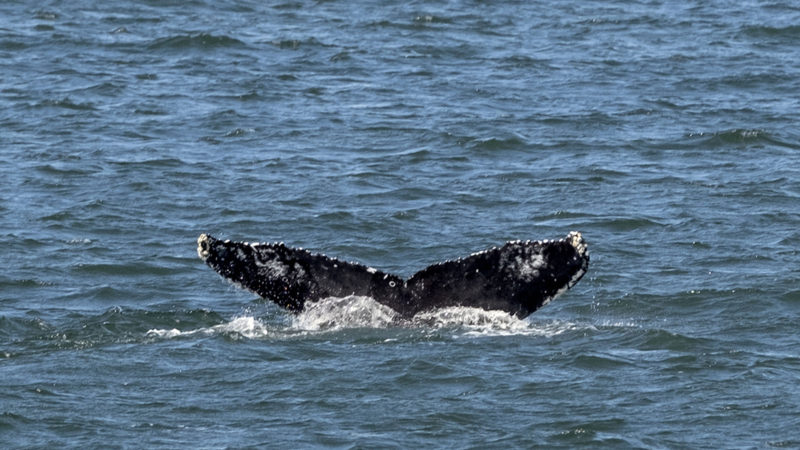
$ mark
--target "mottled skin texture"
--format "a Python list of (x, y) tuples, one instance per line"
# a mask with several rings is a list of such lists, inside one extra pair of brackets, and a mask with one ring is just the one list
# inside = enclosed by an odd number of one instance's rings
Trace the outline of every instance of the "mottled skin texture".
[(488, 310), (502, 310), (519, 317), (527, 316), (576, 283), (587, 270), (589, 261), (588, 251), (580, 233), (572, 232), (565, 239), (549, 241), (515, 241), (459, 259), (431, 265), (406, 279), (355, 263), (347, 262), (281, 244), (253, 244), (218, 240), (204, 233), (198, 239), (198, 255), (212, 268), (225, 278), (293, 312), (301, 312), (306, 303), (329, 297), (344, 297), (350, 295), (367, 296), (393, 309), (403, 317), (413, 317), (417, 312), (452, 306), (478, 307)]

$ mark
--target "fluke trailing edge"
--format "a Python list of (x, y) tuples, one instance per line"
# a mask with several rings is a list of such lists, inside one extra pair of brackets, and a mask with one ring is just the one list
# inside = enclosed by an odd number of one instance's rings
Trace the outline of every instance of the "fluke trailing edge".
[(307, 303), (330, 297), (344, 297), (350, 295), (367, 296), (408, 318), (419, 312), (443, 307), (458, 306), (476, 307), (488, 310), (502, 310), (522, 318), (532, 313), (578, 282), (588, 269), (589, 255), (586, 244), (579, 232), (571, 232), (564, 239), (537, 241), (511, 241), (500, 247), (477, 252), (464, 258), (434, 264), (405, 279), (357, 263), (347, 262), (276, 243), (271, 244), (223, 241), (203, 233), (198, 239), (198, 254), (208, 265), (225, 278), (293, 312), (301, 312)]

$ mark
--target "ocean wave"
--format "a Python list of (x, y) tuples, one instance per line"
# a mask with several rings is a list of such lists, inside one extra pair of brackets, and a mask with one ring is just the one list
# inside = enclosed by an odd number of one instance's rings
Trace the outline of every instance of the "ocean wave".
[(90, 102), (76, 102), (68, 97), (66, 97), (59, 99), (49, 99), (39, 102), (34, 106), (44, 108), (52, 107), (78, 111), (93, 111), (97, 110), (96, 106)]
[(225, 35), (217, 35), (206, 33), (193, 33), (191, 34), (182, 34), (156, 39), (147, 46), (151, 50), (174, 50), (197, 49), (202, 49), (206, 50), (210, 49), (236, 47), (243, 47), (247, 45), (238, 39)]
[(796, 150), (800, 148), (796, 142), (796, 138), (787, 134), (777, 133), (762, 128), (732, 128), (732, 129), (692, 132), (676, 138), (669, 138), (649, 141), (645, 140), (637, 141), (636, 144), (660, 151), (668, 150), (697, 149), (717, 149), (746, 146), (762, 145), (777, 146)]
[(743, 28), (744, 33), (752, 37), (763, 38), (775, 37), (780, 38), (795, 39), (800, 38), (800, 25), (777, 26), (763, 25), (750, 25)]
[[(21, 51), (31, 47), (31, 43), (22, 41), (22, 38), (14, 35), (6, 34), (2, 40), (0, 40), (0, 50), (7, 51)], [(11, 39), (8, 38), (11, 37)]]
[(797, 145), (782, 141), (767, 131), (762, 129), (744, 129), (732, 129), (720, 131), (691, 133), (686, 136), (692, 143), (692, 147), (697, 147), (698, 143), (697, 140), (701, 140), (700, 145), (707, 146), (714, 148), (736, 144), (770, 144), (794, 148), (798, 148)]
[(622, 231), (626, 232), (654, 228), (660, 228), (666, 225), (652, 216), (651, 218), (641, 216), (631, 217), (615, 217), (597, 217), (592, 220), (586, 220), (586, 226), (604, 229), (612, 231)]
[[(7, 343), (0, 351), (0, 358), (10, 358), (25, 354), (64, 350), (87, 349), (109, 345), (142, 343), (150, 336), (148, 330), (168, 330), (155, 335), (167, 335), (174, 325), (184, 324), (196, 330), (212, 328), (217, 324), (228, 325), (218, 314), (205, 310), (171, 311), (150, 311), (113, 307), (99, 314), (89, 315), (78, 313), (67, 314), (65, 318), (59, 320), (8, 316), (0, 316), (0, 337)], [(233, 332), (237, 332), (236, 323), (228, 329)], [(221, 327), (222, 332), (229, 330)], [(106, 287), (99, 290), (111, 289)]]
[(289, 38), (273, 40), (266, 42), (269, 44), (280, 49), (289, 50), (296, 50), (301, 47), (318, 48), (326, 48), (333, 47), (333, 45), (326, 44), (313, 37), (309, 37), (304, 39), (293, 39)]
[(162, 169), (167, 168), (184, 168), (188, 165), (186, 161), (178, 157), (164, 158), (164, 157), (144, 155), (136, 155), (135, 157), (127, 156), (126, 159), (111, 160), (110, 164), (120, 168), (129, 167), (137, 169), (144, 168)]
[(503, 150), (526, 150), (529, 144), (522, 136), (506, 136), (504, 137), (474, 138), (467, 146), (472, 149), (477, 150), (498, 151)]

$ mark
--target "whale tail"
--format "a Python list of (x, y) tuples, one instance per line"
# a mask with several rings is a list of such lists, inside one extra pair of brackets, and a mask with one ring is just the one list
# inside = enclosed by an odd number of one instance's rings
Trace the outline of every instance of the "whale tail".
[(405, 279), (356, 263), (348, 262), (277, 243), (272, 244), (223, 241), (206, 234), (198, 238), (198, 256), (225, 278), (293, 312), (302, 311), (306, 303), (329, 297), (344, 297), (349, 295), (368, 296), (408, 318), (419, 312), (448, 306), (466, 306), (502, 311), (524, 318), (578, 282), (588, 269), (589, 255), (585, 241), (579, 232), (571, 232), (565, 239), (550, 241), (514, 241), (455, 260), (434, 264)]

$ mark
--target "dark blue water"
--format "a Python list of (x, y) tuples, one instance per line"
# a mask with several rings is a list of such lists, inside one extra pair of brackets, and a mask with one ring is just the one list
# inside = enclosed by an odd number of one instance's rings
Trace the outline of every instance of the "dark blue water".
[[(0, 5), (0, 241), (5, 259), (0, 284), (0, 437), (3, 447), (116, 447), (573, 448), (755, 448), (800, 446), (800, 131), (800, 9), (793, 2), (400, 2), (228, 2), (6, 2)], [(512, 239), (554, 239), (580, 229), (593, 254), (589, 272), (575, 288), (525, 320), (463, 308), (436, 312), (400, 327), (368, 298), (332, 299), (296, 317), (225, 282), (197, 259), (195, 238), (201, 233), (248, 241), (279, 241), (406, 275), (439, 260), (454, 258)]]

